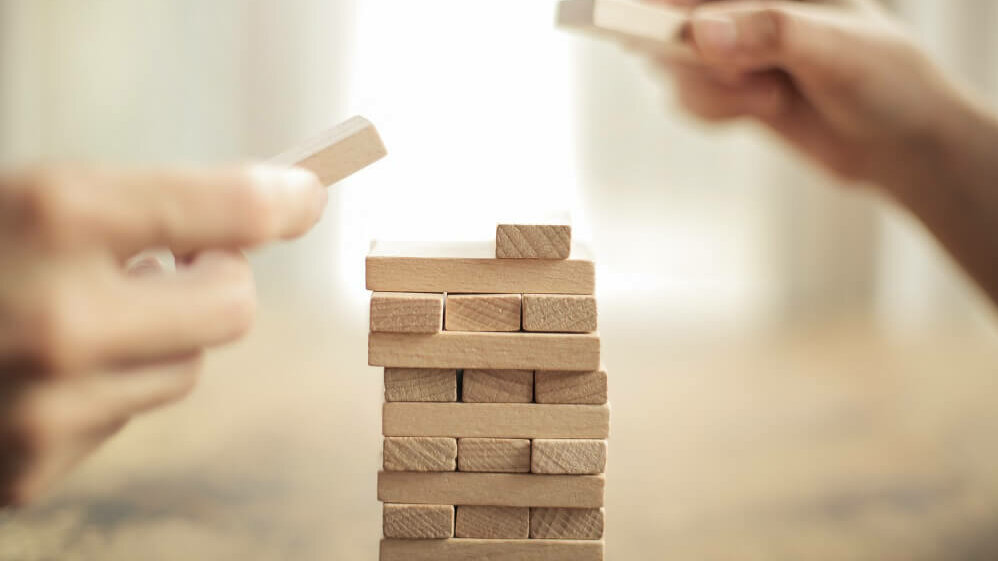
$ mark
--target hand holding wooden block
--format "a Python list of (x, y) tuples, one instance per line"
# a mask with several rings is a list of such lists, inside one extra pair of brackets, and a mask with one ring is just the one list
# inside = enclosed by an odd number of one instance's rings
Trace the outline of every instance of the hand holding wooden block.
[(371, 332), (431, 334), (441, 331), (443, 323), (444, 294), (376, 292), (372, 294), (370, 306), (370, 328)]
[(312, 139), (273, 158), (271, 162), (275, 164), (302, 167), (315, 173), (322, 184), (328, 186), (350, 175), (385, 156), (387, 152), (375, 127), (363, 117), (356, 116), (335, 126)]
[(557, 25), (562, 28), (580, 31), (620, 42), (654, 55), (662, 55), (694, 63), (698, 58), (693, 48), (684, 41), (683, 30), (688, 18), (688, 10), (667, 4), (630, 0), (563, 0), (558, 4)]

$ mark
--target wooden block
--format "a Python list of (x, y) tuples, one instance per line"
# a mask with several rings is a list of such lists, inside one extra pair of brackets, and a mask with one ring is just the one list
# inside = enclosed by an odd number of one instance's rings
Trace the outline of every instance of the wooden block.
[(536, 403), (559, 404), (607, 404), (607, 372), (603, 369), (590, 371), (535, 371), (535, 399)]
[[(617, 41), (654, 55), (663, 55), (695, 63), (697, 57), (695, 51), (684, 39), (684, 29), (689, 10), (665, 4), (616, 0), (609, 2), (602, 0), (563, 0), (558, 4), (557, 24), (561, 28), (583, 32), (600, 38)], [(641, 22), (642, 17), (651, 18), (646, 22)]]
[(395, 368), (389, 367), (384, 369), (385, 401), (390, 402), (457, 402), (457, 369), (407, 368)]
[(452, 471), (456, 470), (457, 442), (455, 438), (433, 437), (385, 437), (383, 445), (383, 466), (386, 471), (417, 471), (421, 472)]
[(531, 465), (531, 441), (526, 439), (480, 438), (460, 438), (458, 442), (458, 469), (463, 472), (512, 473), (529, 473)]
[(441, 504), (484, 506), (594, 508), (602, 507), (605, 481), (603, 475), (588, 476), (449, 472), (420, 473), (416, 472), (391, 472), (381, 471), (378, 477), (378, 499), (382, 502), (416, 504)]
[(598, 334), (499, 333), (452, 332), (445, 331), (433, 334), (370, 333), (369, 338), (369, 364), (373, 366), (427, 368), (510, 369), (529, 370), (593, 370), (600, 366), (600, 340)]
[(457, 539), (437, 540), (398, 540), (386, 539), (381, 542), (380, 561), (604, 561), (604, 545), (602, 541), (550, 540)]
[(602, 508), (530, 508), (530, 538), (535, 539), (563, 539), (598, 540), (602, 538), (604, 529), (604, 513)]
[(576, 475), (597, 474), (605, 472), (607, 456), (607, 444), (606, 440), (582, 439), (536, 439), (532, 441), (531, 460), (531, 472), (546, 474), (571, 474)]
[(394, 292), (496, 293), (501, 294), (526, 293), (593, 294), (595, 287), (595, 269), (587, 248), (577, 245), (572, 249), (572, 257), (565, 260), (495, 259), (493, 242), (437, 244), (375, 242), (366, 262), (367, 290)]
[(577, 438), (606, 439), (609, 433), (609, 407), (605, 405), (498, 404), (486, 403), (384, 403), (383, 408), (383, 435), (388, 436), (438, 436), (464, 438)]
[(429, 334), (441, 331), (443, 322), (444, 294), (376, 292), (372, 294), (370, 305), (370, 331), (375, 332)]
[(552, 224), (498, 224), (496, 231), (496, 257), (502, 259), (568, 259), (571, 249), (571, 229), (570, 225)]
[(441, 539), (453, 537), (454, 519), (454, 507), (449, 505), (401, 504), (386, 504), (383, 509), (383, 533), (386, 538), (417, 539)]
[(375, 127), (363, 117), (355, 116), (290, 150), (273, 158), (271, 162), (278, 165), (297, 166), (308, 169), (316, 174), (323, 185), (330, 185), (348, 176), (385, 156), (387, 152)]
[(456, 511), (455, 528), (455, 538), (506, 539), (529, 539), (529, 508), (523, 507), (471, 506), (458, 506)]
[(461, 401), (471, 403), (529, 403), (533, 402), (534, 373), (530, 370), (503, 370), (469, 369), (464, 371)]
[(521, 320), (521, 295), (448, 294), (446, 302), (445, 313), (445, 329), (449, 331), (494, 332), (514, 332), (520, 330)]
[(597, 306), (595, 297), (590, 295), (564, 295), (524, 294), (522, 298), (523, 314), (523, 330), (531, 332), (548, 332), (589, 333), (597, 330)]

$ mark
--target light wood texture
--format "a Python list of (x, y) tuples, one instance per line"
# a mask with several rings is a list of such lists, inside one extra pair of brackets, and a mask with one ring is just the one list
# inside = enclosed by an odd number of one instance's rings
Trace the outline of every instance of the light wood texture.
[(603, 369), (591, 371), (536, 371), (534, 376), (535, 384), (535, 399), (536, 403), (557, 404), (607, 404), (607, 372)]
[(457, 369), (409, 368), (398, 368), (388, 367), (384, 369), (385, 402), (457, 402)]
[(431, 334), (441, 331), (443, 323), (444, 294), (376, 292), (372, 294), (370, 305), (370, 331), (375, 332)]
[(502, 404), (475, 403), (384, 403), (382, 415), (383, 435), (388, 436), (437, 436), (467, 438), (582, 438), (603, 439), (609, 436), (609, 406), (603, 405)]
[[(646, 6), (630, 6), (639, 2), (616, 2), (611, 6), (601, 6), (602, 0), (564, 0), (559, 3), (556, 21), (558, 26), (564, 29), (582, 32), (599, 38), (617, 41), (652, 54), (668, 56), (677, 59), (691, 62), (697, 60), (697, 56), (692, 48), (683, 41), (682, 29), (685, 22), (686, 13), (682, 8), (660, 5)], [(657, 29), (649, 25), (643, 25), (635, 21), (648, 10), (656, 10), (652, 14), (653, 24), (664, 26)], [(597, 22), (597, 11), (602, 8), (601, 20)], [(621, 3), (629, 5), (617, 6)]]
[(454, 519), (454, 507), (449, 505), (435, 505), (391, 504), (385, 503), (383, 509), (383, 533), (386, 538), (415, 539), (441, 539), (453, 537)]
[(461, 402), (476, 403), (529, 403), (533, 402), (534, 378), (534, 372), (530, 370), (503, 370), (469, 369), (464, 371)]
[(350, 175), (385, 156), (387, 152), (375, 127), (363, 117), (355, 116), (313, 138), (273, 158), (271, 162), (278, 165), (294, 165), (308, 169), (316, 174), (323, 185), (330, 185)]
[(526, 439), (482, 438), (460, 438), (458, 442), (458, 470), (464, 472), (509, 473), (529, 473), (531, 469), (531, 441)]
[(386, 539), (381, 542), (380, 561), (604, 561), (604, 545), (602, 541), (546, 540), (501, 540), (479, 539), (417, 540), (396, 540)]
[(522, 298), (523, 317), (522, 322), (524, 331), (537, 332), (553, 332), (586, 333), (597, 331), (597, 305), (595, 297), (590, 295), (560, 295), (524, 294)]
[(571, 229), (570, 225), (554, 224), (498, 224), (496, 231), (496, 257), (500, 259), (568, 259), (571, 249)]
[(598, 508), (603, 506), (605, 480), (603, 475), (587, 476), (447, 472), (426, 473), (381, 471), (378, 476), (378, 499), (384, 502), (418, 504), (441, 504), (489, 506), (590, 508)]
[(499, 333), (450, 332), (445, 331), (434, 334), (369, 333), (368, 362), (373, 366), (425, 368), (514, 369), (571, 370), (592, 370), (600, 366), (600, 340), (598, 334)]
[(564, 539), (597, 540), (603, 538), (604, 526), (604, 509), (550, 508), (532, 508), (530, 514), (530, 537), (536, 539)]
[(532, 441), (531, 460), (531, 472), (546, 474), (570, 474), (579, 475), (604, 473), (607, 457), (607, 444), (606, 440), (582, 439), (536, 439)]
[(366, 285), (368, 290), (394, 292), (495, 293), (502, 294), (525, 293), (593, 294), (595, 287), (595, 269), (587, 248), (577, 245), (572, 250), (572, 257), (566, 260), (496, 259), (492, 242), (436, 244), (393, 242), (376, 242), (366, 261)]
[(472, 506), (458, 506), (456, 510), (455, 527), (455, 538), (504, 539), (529, 539), (529, 508), (523, 507)]
[(456, 461), (458, 449), (456, 439), (440, 437), (385, 437), (383, 445), (383, 468), (387, 471), (418, 471), (422, 472), (451, 471), (456, 470)]
[(493, 332), (514, 332), (520, 330), (521, 322), (521, 294), (502, 295), (482, 294), (451, 294), (447, 296), (445, 314), (445, 329), (449, 331)]

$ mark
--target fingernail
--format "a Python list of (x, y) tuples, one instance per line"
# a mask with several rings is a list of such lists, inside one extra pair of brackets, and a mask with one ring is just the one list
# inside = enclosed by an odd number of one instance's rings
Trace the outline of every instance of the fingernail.
[(697, 46), (704, 50), (717, 53), (729, 53), (735, 50), (738, 40), (738, 32), (734, 19), (718, 16), (696, 16), (691, 21), (694, 36)]

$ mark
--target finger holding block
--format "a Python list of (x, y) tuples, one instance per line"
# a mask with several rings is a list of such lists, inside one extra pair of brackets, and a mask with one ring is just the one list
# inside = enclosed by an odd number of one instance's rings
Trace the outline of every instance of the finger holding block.
[(281, 165), (293, 165), (307, 169), (315, 173), (322, 185), (328, 186), (339, 181), (385, 156), (387, 152), (375, 127), (363, 117), (355, 116), (335, 126), (319, 135), (273, 158), (270, 163)]
[(607, 444), (606, 440), (580, 439), (534, 439), (532, 443), (531, 460), (531, 472), (545, 474), (593, 475), (603, 473), (605, 469), (607, 456)]
[(454, 507), (449, 505), (394, 504), (386, 503), (383, 508), (383, 533), (386, 538), (409, 539), (443, 539), (453, 537), (454, 517)]
[(370, 332), (432, 334), (441, 331), (443, 323), (444, 299), (443, 294), (376, 292), (372, 294), (370, 308)]

